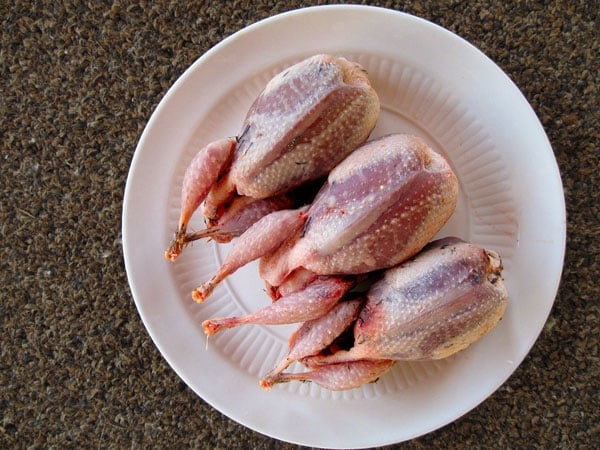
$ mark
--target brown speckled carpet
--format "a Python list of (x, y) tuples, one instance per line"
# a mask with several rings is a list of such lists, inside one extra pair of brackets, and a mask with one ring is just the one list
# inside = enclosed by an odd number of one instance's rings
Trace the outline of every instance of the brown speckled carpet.
[[(0, 6), (1, 32), (0, 63), (1, 176), (2, 196), (0, 211), (2, 232), (1, 273), (0, 448), (297, 448), (243, 428), (206, 404), (184, 384), (162, 358), (142, 324), (130, 294), (123, 265), (120, 229), (123, 192), (131, 157), (148, 118), (169, 87), (194, 60), (225, 37), (258, 20), (286, 10), (327, 2), (237, 1), (224, 2), (170, 1), (142, 2), (3, 1)], [(537, 344), (506, 384), (475, 409), (448, 426), (396, 448), (599, 448), (600, 442), (599, 281), (600, 197), (599, 30), (597, 1), (414, 1), (363, 2), (405, 11), (430, 20), (467, 39), (494, 60), (515, 81), (536, 111), (551, 141), (563, 177), (568, 215), (568, 238), (564, 273), (554, 308)]]

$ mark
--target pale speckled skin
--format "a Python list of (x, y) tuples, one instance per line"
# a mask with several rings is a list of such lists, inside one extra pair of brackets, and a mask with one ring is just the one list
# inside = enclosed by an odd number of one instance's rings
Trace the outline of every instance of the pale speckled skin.
[(283, 71), (272, 79), (252, 105), (243, 124), (230, 175), (239, 194), (259, 198), (265, 198), (281, 192), (285, 192), (308, 181), (326, 174), (357, 147), (367, 140), (378, 119), (380, 107), (378, 98), (361, 66), (348, 60), (327, 55), (316, 55)]
[(337, 352), (329, 356), (311, 358), (311, 364), (332, 364), (367, 359), (426, 360), (445, 358), (465, 348), (490, 331), (503, 316), (508, 300), (508, 294), (501, 276), (502, 266), (499, 256), (494, 252), (454, 238), (447, 238), (433, 242), (415, 258), (385, 272), (384, 277), (369, 289), (366, 302), (354, 327), (354, 345), (350, 350)]
[(423, 140), (415, 136), (394, 134), (368, 142), (351, 154), (331, 172), (325, 185), (318, 194), (309, 211), (307, 222), (301, 234), (293, 244), (281, 248), (273, 254), (262, 258), (260, 265), (260, 276), (271, 286), (280, 286), (292, 272), (301, 267), (321, 275), (352, 274), (366, 273), (394, 266), (417, 253), (444, 225), (455, 209), (458, 196), (458, 181), (445, 159), (428, 147)]
[[(398, 360), (428, 360), (445, 358), (467, 347), (490, 331), (503, 316), (508, 302), (508, 294), (501, 277), (502, 265), (499, 256), (494, 252), (451, 237), (432, 242), (415, 258), (385, 272), (382, 278), (370, 287), (353, 329), (354, 345), (348, 350), (337, 350), (305, 357), (300, 360), (309, 370), (302, 372), (289, 373), (276, 370), (266, 376), (260, 386), (269, 390), (274, 384), (292, 381), (312, 381), (328, 389), (340, 390), (358, 387), (381, 376)], [(310, 349), (317, 348), (323, 337), (322, 328), (303, 342), (304, 347)], [(333, 322), (336, 311), (332, 310), (327, 318)], [(284, 360), (281, 366), (285, 368), (288, 361)]]
[[(233, 236), (227, 234), (220, 219), (230, 209), (246, 197), (265, 199), (286, 193), (325, 175), (352, 151), (367, 140), (379, 117), (380, 106), (378, 96), (370, 84), (365, 70), (358, 64), (328, 55), (316, 55), (286, 69), (271, 80), (249, 109), (238, 136), (217, 141), (201, 149), (186, 171), (182, 188), (181, 214), (176, 235), (165, 254), (166, 258), (174, 261), (188, 242), (208, 236), (218, 242), (228, 242)], [(187, 226), (192, 214), (200, 206), (208, 228), (221, 227), (218, 233), (198, 233), (186, 235)], [(252, 216), (241, 213), (246, 220), (243, 224), (246, 228), (252, 224)], [(212, 156), (216, 147), (221, 151), (218, 161)]]

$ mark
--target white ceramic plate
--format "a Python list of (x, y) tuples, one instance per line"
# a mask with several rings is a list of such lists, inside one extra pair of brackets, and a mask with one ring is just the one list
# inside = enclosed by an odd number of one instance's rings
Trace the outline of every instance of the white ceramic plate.
[[(550, 312), (561, 275), (565, 241), (565, 209), (559, 172), (546, 136), (531, 107), (508, 77), (487, 57), (459, 37), (424, 20), (390, 10), (355, 6), (328, 6), (294, 11), (265, 20), (238, 32), (206, 53), (179, 78), (152, 115), (135, 152), (126, 186), (123, 216), (123, 242), (126, 267), (136, 306), (154, 342), (175, 371), (200, 397), (237, 422), (274, 438), (305, 445), (334, 448), (354, 448), (384, 445), (409, 439), (442, 427), (478, 405), (510, 376), (532, 347)], [(268, 302), (253, 264), (231, 276), (204, 305), (194, 305), (189, 292), (214, 272), (228, 249), (204, 242), (189, 248), (175, 264), (167, 262), (162, 255), (175, 229), (178, 216), (180, 186), (185, 168), (199, 147), (216, 138), (238, 134), (248, 106), (269, 79), (287, 65), (319, 52), (341, 55), (364, 64), (382, 101), (382, 115), (373, 136), (394, 132), (418, 133), (450, 160), (462, 186), (457, 211), (439, 235), (456, 235), (499, 252), (503, 258), (510, 303), (503, 321), (491, 333), (466, 350), (442, 362), (399, 363), (376, 383), (348, 392), (330, 392), (311, 384), (291, 383), (264, 393), (257, 380), (284, 355), (291, 327), (248, 326), (218, 334), (207, 343), (200, 324), (206, 318), (252, 312)], [(197, 217), (191, 227), (202, 227)]]

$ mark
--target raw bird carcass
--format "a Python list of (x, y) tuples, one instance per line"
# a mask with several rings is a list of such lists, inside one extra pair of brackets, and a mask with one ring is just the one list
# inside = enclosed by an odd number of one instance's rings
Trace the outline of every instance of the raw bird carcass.
[[(320, 318), (304, 323), (290, 339), (288, 354), (280, 364), (261, 380), (262, 388), (269, 389), (275, 384), (294, 380), (311, 381), (331, 390), (340, 390), (354, 388), (375, 380), (385, 373), (397, 361), (413, 361), (445, 358), (467, 347), (494, 328), (503, 315), (508, 301), (508, 294), (502, 279), (502, 264), (498, 254), (455, 238), (446, 238), (431, 243), (415, 258), (385, 272), (382, 278), (372, 285), (364, 297), (341, 302)], [(345, 350), (336, 342), (347, 327), (351, 327), (350, 345)], [(301, 361), (310, 370), (302, 372), (283, 372), (294, 361)]]
[[(378, 96), (371, 86), (365, 70), (359, 64), (328, 55), (316, 55), (288, 68), (274, 77), (250, 107), (238, 136), (218, 140), (201, 149), (189, 165), (183, 179), (180, 217), (175, 235), (165, 254), (166, 258), (174, 261), (188, 242), (205, 237), (221, 242), (226, 242), (239, 235), (260, 218), (273, 211), (291, 207), (294, 199), (287, 194), (310, 181), (323, 177), (345, 157), (367, 140), (377, 121), (380, 109)], [(195, 233), (187, 233), (188, 224), (193, 214), (201, 205), (207, 228)]]

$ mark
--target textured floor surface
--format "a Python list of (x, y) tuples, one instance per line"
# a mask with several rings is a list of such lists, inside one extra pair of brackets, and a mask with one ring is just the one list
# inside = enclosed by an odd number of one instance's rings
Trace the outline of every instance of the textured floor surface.
[[(3, 245), (0, 256), (1, 273), (0, 448), (297, 448), (260, 435), (230, 420), (195, 395), (168, 366), (152, 342), (135, 309), (124, 270), (120, 231), (124, 184), (134, 150), (148, 118), (169, 87), (193, 61), (225, 37), (258, 20), (289, 9), (319, 3), (294, 1), (168, 2), (27, 2), (19, 0), (0, 4), (1, 36), (0, 56), (1, 188), (0, 214)], [(565, 268), (553, 311), (534, 348), (509, 380), (481, 405), (446, 427), (396, 448), (599, 448), (600, 442), (599, 298), (600, 160), (598, 75), (600, 47), (597, 1), (517, 2), (443, 1), (367, 2), (419, 15), (464, 37), (494, 60), (518, 85), (538, 115), (551, 141), (563, 180), (568, 216), (568, 234)]]

